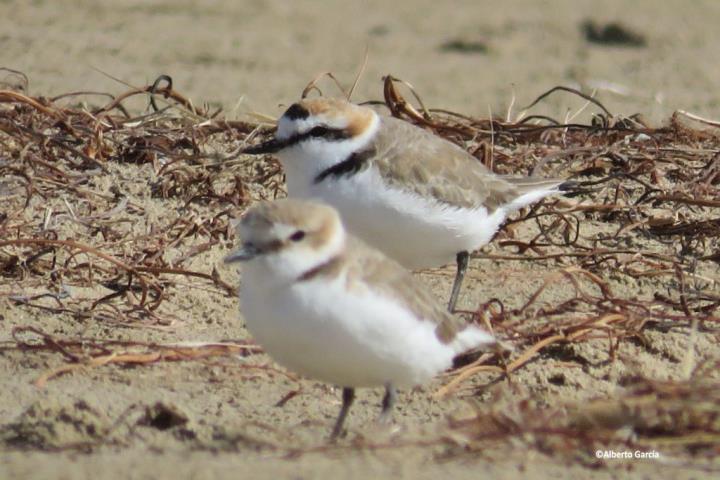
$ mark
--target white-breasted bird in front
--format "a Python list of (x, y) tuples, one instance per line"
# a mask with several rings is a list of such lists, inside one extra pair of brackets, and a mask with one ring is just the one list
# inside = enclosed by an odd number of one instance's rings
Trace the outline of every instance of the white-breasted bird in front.
[(245, 214), (238, 226), (241, 248), (226, 258), (226, 262), (243, 261), (240, 305), (248, 330), (265, 351), (279, 363), (300, 374), (343, 387), (343, 405), (332, 432), (332, 439), (339, 435), (357, 387), (384, 387), (386, 392), (383, 400), (381, 418), (387, 418), (393, 406), (396, 386), (421, 384), (450, 367), (455, 356), (468, 350), (497, 344), (494, 338), (481, 328), (449, 313), (434, 297), (426, 286), (395, 261), (346, 232), (337, 211), (328, 205), (307, 201), (287, 199), (255, 205)]

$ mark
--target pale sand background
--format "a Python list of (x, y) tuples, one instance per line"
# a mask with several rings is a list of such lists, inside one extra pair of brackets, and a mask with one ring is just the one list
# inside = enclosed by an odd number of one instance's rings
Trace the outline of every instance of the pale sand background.
[[(380, 98), (379, 77), (389, 73), (412, 82), (429, 105), (482, 115), (507, 108), (515, 89), (516, 107), (526, 105), (544, 90), (559, 84), (585, 86), (613, 85), (627, 95), (600, 93), (613, 113), (630, 114), (640, 111), (660, 120), (678, 107), (714, 117), (720, 116), (720, 65), (717, 61), (719, 34), (713, 25), (720, 17), (720, 4), (711, 0), (694, 2), (641, 0), (633, 2), (615, 1), (492, 2), (474, 1), (355, 1), (351, 2), (275, 1), (144, 2), (140, 1), (62, 1), (2, 2), (0, 61), (32, 76), (32, 92), (50, 95), (73, 89), (116, 91), (120, 85), (98, 72), (93, 67), (133, 84), (145, 84), (163, 72), (174, 77), (176, 88), (200, 102), (217, 102), (230, 112), (241, 98), (245, 107), (278, 114), (277, 105), (291, 101), (317, 73), (333, 70), (345, 85), (350, 85), (368, 47), (370, 60), (355, 99)], [(648, 48), (606, 48), (588, 44), (582, 38), (579, 26), (584, 20), (621, 21), (647, 38)], [(489, 52), (466, 54), (442, 51), (441, 45), (454, 40), (486, 43)], [(559, 114), (570, 106), (564, 97), (555, 103)]]
[[(77, 90), (120, 92), (126, 88), (96, 71), (94, 67), (134, 85), (145, 85), (161, 73), (172, 75), (176, 89), (198, 101), (221, 105), (230, 117), (251, 110), (277, 115), (317, 73), (330, 70), (349, 86), (368, 46), (370, 59), (354, 99), (380, 99), (380, 76), (390, 73), (413, 83), (428, 105), (478, 115), (505, 110), (516, 95), (516, 110), (553, 85), (612, 85), (626, 93), (599, 92), (600, 97), (615, 114), (642, 112), (659, 122), (678, 107), (715, 118), (720, 117), (720, 73), (718, 31), (720, 4), (713, 2), (608, 1), (410, 2), (217, 1), (211, 2), (0, 1), (0, 65), (23, 71), (30, 77), (30, 93), (50, 96)], [(365, 478), (378, 475), (423, 478), (515, 478), (521, 474), (541, 478), (617, 478), (627, 474), (627, 463), (595, 472), (517, 449), (488, 459), (463, 456), (438, 463), (444, 452), (431, 448), (309, 454), (287, 461), (262, 448), (262, 439), (300, 446), (321, 445), (339, 405), (338, 394), (315, 382), (301, 381), (304, 393), (279, 409), (272, 405), (298, 384), (281, 375), (249, 374), (230, 365), (215, 367), (191, 362), (130, 369), (110, 367), (62, 377), (40, 391), (31, 384), (41, 372), (58, 364), (58, 357), (4, 352), (0, 358), (0, 414), (4, 423), (16, 418), (31, 405), (39, 405), (39, 418), (57, 416), (64, 406), (85, 400), (96, 412), (83, 422), (108, 428), (132, 405), (171, 402), (189, 417), (193, 439), (145, 428), (136, 437), (120, 429), (116, 434), (126, 445), (102, 448), (92, 454), (33, 451), (0, 451), (0, 478), (276, 478)], [(58, 335), (113, 336), (161, 341), (238, 339), (247, 336), (236, 313), (236, 299), (192, 290), (175, 295), (178, 323), (162, 331), (114, 330), (103, 324), (80, 325), (65, 317), (51, 318), (37, 310), (11, 309), (10, 302), (0, 303), (0, 331), (5, 340), (14, 325), (40, 325)], [(612, 393), (617, 376), (634, 368), (657, 378), (676, 378), (684, 355), (685, 333), (664, 334), (648, 333), (658, 354), (624, 343), (623, 354), (638, 360), (636, 367), (616, 364), (571, 374), (565, 386), (549, 384), (548, 377), (563, 368), (549, 357), (531, 364), (516, 377), (542, 401), (574, 400)], [(494, 295), (518, 305), (540, 284), (546, 271), (539, 265), (476, 263), (462, 300), (467, 307)], [(423, 390), (401, 394), (397, 419), (407, 430), (401, 438), (427, 435), (446, 414), (467, 408), (464, 397), (437, 402), (430, 396), (440, 381)], [(647, 48), (600, 47), (584, 42), (578, 25), (586, 18), (602, 21), (619, 20), (647, 37)], [(352, 435), (373, 434), (370, 419), (375, 415), (379, 392), (362, 392), (349, 420)], [(696, 478), (704, 474), (653, 461), (633, 463), (630, 471), (646, 477)], [(148, 169), (113, 165), (123, 188), (141, 190)], [(583, 103), (563, 94), (548, 101), (546, 112), (560, 118)], [(440, 46), (454, 40), (486, 43), (487, 53), (444, 52)], [(448, 293), (451, 271), (422, 275), (443, 297)], [(198, 262), (219, 264), (225, 249), (199, 257)], [(160, 215), (165, 207), (148, 199), (145, 208)], [(644, 294), (661, 285), (629, 285)], [(222, 275), (235, 281), (236, 275), (220, 265)], [(698, 348), (717, 349), (705, 337)], [(251, 425), (252, 420), (273, 427), (273, 431)], [(488, 394), (475, 401), (487, 408)], [(487, 275), (504, 280), (487, 285)], [(528, 284), (509, 291), (523, 279)]]

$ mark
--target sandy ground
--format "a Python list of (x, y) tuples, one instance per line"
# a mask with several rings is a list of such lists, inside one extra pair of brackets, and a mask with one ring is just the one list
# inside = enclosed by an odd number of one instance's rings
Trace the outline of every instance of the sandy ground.
[[(317, 73), (332, 71), (349, 87), (368, 49), (368, 63), (354, 99), (381, 99), (381, 76), (390, 73), (412, 83), (428, 105), (480, 116), (507, 111), (515, 96), (514, 113), (555, 84), (594, 89), (613, 114), (642, 112), (657, 123), (679, 108), (713, 118), (720, 117), (720, 71), (715, 34), (720, 7), (716, 2), (621, 2), (562, 1), (458, 2), (333, 2), (294, 1), (132, 2), (40, 1), (2, 2), (0, 66), (23, 71), (30, 79), (30, 94), (51, 96), (79, 90), (119, 92), (126, 89), (109, 75), (133, 85), (145, 85), (161, 73), (173, 76), (175, 88), (199, 102), (221, 107), (230, 118), (257, 111), (276, 116)], [(493, 378), (482, 373), (449, 398), (438, 400), (433, 394), (447, 379), (401, 394), (394, 428), (385, 431), (372, 424), (381, 392), (362, 392), (349, 420), (350, 433), (339, 449), (325, 450), (325, 438), (340, 404), (337, 390), (287, 373), (263, 355), (203, 362), (161, 362), (151, 366), (103, 366), (60, 376), (39, 389), (34, 383), (41, 374), (64, 363), (56, 354), (1, 348), (0, 357), (1, 478), (366, 478), (373, 476), (488, 478), (616, 478), (631, 474), (644, 478), (702, 478), (708, 472), (687, 467), (688, 459), (617, 461), (597, 470), (529, 450), (521, 443), (483, 455), (448, 453), (444, 442), (422, 447), (416, 441), (444, 436), (446, 417), (492, 406), (494, 395), (513, 395), (517, 386), (502, 384), (480, 389)], [(91, 319), (80, 322), (68, 315), (18, 306), (6, 296), (0, 297), (0, 340), (8, 346), (12, 327), (33, 325), (56, 336), (152, 341), (157, 343), (247, 340), (235, 297), (189, 284), (171, 291), (160, 314), (168, 322), (141, 327)], [(589, 342), (572, 353), (588, 362), (568, 369), (566, 359), (547, 355), (528, 365), (515, 378), (523, 393), (546, 405), (614, 395), (623, 376), (638, 373), (662, 380), (681, 378), (687, 351), (687, 330), (675, 329), (668, 333), (648, 332), (645, 345), (623, 341), (618, 350), (624, 361), (608, 363), (606, 344)], [(476, 260), (460, 301), (470, 310), (485, 298), (501, 298), (510, 308), (522, 305), (553, 268), (553, 264)], [(139, 231), (162, 222), (163, 212), (180, 210), (180, 203), (155, 199), (148, 190), (154, 174), (149, 166), (110, 165), (110, 176), (146, 213), (129, 217)], [(647, 46), (639, 48), (597, 46), (584, 40), (579, 26), (584, 20), (619, 21), (646, 38)], [(238, 274), (222, 265), (233, 239), (193, 258), (185, 267), (204, 271), (213, 264), (226, 282), (238, 284)], [(657, 281), (629, 284), (621, 278), (605, 279), (629, 297), (647, 298), (663, 288)], [(545, 104), (544, 112), (560, 119), (583, 104), (575, 97), (560, 94)], [(448, 295), (453, 269), (441, 269), (419, 274), (443, 299)], [(701, 358), (718, 358), (716, 337), (700, 334), (696, 348)], [(353, 449), (353, 442), (369, 438), (398, 448)], [(568, 286), (559, 283), (547, 291), (548, 302), (561, 299)], [(157, 423), (157, 405), (162, 405), (161, 418), (181, 418), (179, 427)], [(276, 403), (296, 389), (300, 393), (279, 408)], [(516, 231), (518, 238), (532, 238), (531, 226)], [(588, 222), (589, 233), (614, 228)], [(31, 439), (22, 449), (12, 445), (12, 438)], [(717, 282), (717, 268), (700, 272)], [(177, 256), (194, 245), (186, 243), (177, 249)], [(5, 293), (19, 286), (6, 282)], [(97, 294), (79, 289), (76, 296)]]

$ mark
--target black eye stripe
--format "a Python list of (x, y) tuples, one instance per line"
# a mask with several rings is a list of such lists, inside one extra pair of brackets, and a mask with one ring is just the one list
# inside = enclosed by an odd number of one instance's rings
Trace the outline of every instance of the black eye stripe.
[(309, 131), (302, 135), (306, 136), (318, 138), (324, 138), (330, 140), (340, 140), (349, 138), (352, 136), (344, 129), (335, 129), (323, 126), (316, 126)]
[(320, 138), (324, 138), (331, 141), (336, 140), (341, 140), (351, 138), (352, 136), (348, 130), (340, 128), (332, 128), (324, 126), (316, 126), (307, 132), (299, 135), (303, 141), (307, 137)]
[(322, 138), (328, 141), (338, 141), (352, 138), (352, 134), (348, 130), (340, 128), (332, 128), (324, 126), (316, 126), (306, 132), (293, 135), (282, 142), (282, 148), (286, 148), (311, 138)]
[(318, 126), (313, 128), (307, 133), (311, 136), (314, 137), (323, 137), (329, 134), (329, 129), (326, 127), (321, 126)]

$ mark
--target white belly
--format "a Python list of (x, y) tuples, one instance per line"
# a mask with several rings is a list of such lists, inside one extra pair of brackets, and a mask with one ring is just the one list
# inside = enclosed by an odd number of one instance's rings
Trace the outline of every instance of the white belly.
[(320, 199), (339, 210), (346, 228), (355, 235), (411, 269), (440, 266), (453, 262), (458, 252), (474, 250), (489, 242), (505, 217), (505, 213), (501, 208), (488, 216), (486, 208), (472, 209), (450, 207), (386, 185), (376, 170), (368, 169), (354, 175), (328, 178), (317, 184), (289, 172), (287, 176), (289, 195), (293, 197)]
[(322, 381), (346, 387), (366, 387), (381, 386), (389, 382), (399, 385), (412, 385), (425, 382), (434, 375), (450, 366), (455, 352), (451, 346), (440, 343), (435, 336), (433, 322), (419, 321), (400, 306), (369, 291), (347, 294), (343, 276), (331, 281), (321, 279), (302, 282), (276, 289), (264, 288), (252, 281), (254, 276), (263, 274), (259, 270), (245, 267), (243, 271), (243, 286), (241, 290), (241, 307), (248, 329), (255, 339), (277, 362), (294, 371)]

